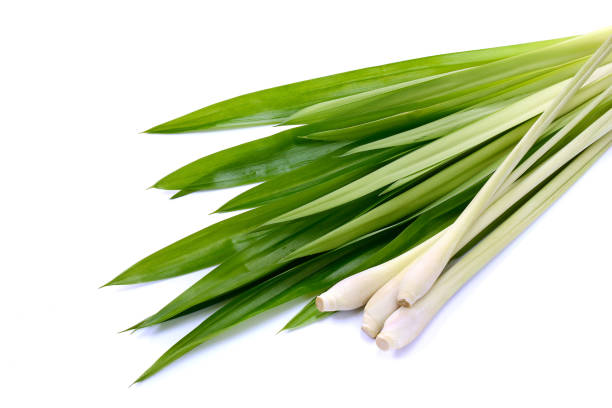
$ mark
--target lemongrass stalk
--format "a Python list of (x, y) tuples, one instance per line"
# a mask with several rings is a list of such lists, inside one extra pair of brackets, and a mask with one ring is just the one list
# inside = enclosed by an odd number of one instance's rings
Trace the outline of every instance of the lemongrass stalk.
[[(554, 155), (531, 172), (525, 177), (515, 182), (505, 194), (487, 208), (461, 240), (453, 254), (453, 256), (475, 237), (526, 195), (586, 148), (601, 138), (612, 129), (612, 111), (608, 111), (567, 145)], [(372, 337), (376, 335), (389, 315), (397, 309), (397, 299), (400, 287), (405, 275), (410, 269), (409, 264), (402, 270), (373, 294), (365, 306), (362, 329)], [(426, 248), (422, 250), (415, 247), (416, 252), (422, 253), (433, 245), (434, 241), (440, 238), (447, 230), (443, 230), (426, 242)], [(364, 296), (353, 294), (352, 297)]]
[(362, 320), (362, 324), (361, 328), (370, 338), (375, 338), (379, 333), (388, 317), (398, 309), (397, 296), (399, 287), (405, 273), (400, 272), (375, 292), (365, 305)]
[[(373, 294), (389, 280), (407, 266), (434, 243), (431, 239), (395, 258), (351, 276), (339, 282), (319, 297), (316, 304), (320, 311), (350, 310), (363, 306)], [(460, 248), (518, 200), (518, 196), (514, 197), (508, 196), (496, 203), (500, 210), (496, 212), (487, 210), (458, 246)], [(587, 104), (587, 108), (572, 114), (568, 117), (561, 118), (550, 125), (545, 134), (549, 134), (570, 125), (575, 122), (576, 116), (583, 117), (586, 110), (591, 111), (591, 104)], [(528, 184), (523, 182), (522, 195), (526, 194), (538, 184)], [(544, 174), (536, 171), (536, 177), (532, 178), (537, 183), (550, 175), (551, 173)], [(596, 105), (601, 99), (597, 96), (594, 101)], [(488, 168), (483, 170), (485, 175), (490, 174)], [(434, 238), (439, 237), (441, 233), (438, 233)], [(503, 141), (499, 140), (493, 144)]]
[(508, 99), (491, 103), (487, 101), (479, 104), (442, 117), (442, 118), (426, 123), (422, 125), (380, 140), (363, 145), (353, 149), (348, 154), (373, 150), (428, 141), (438, 138), (467, 125), (488, 116), (525, 97), (524, 95), (519, 95)]
[(545, 143), (535, 152), (513, 170), (496, 193), (493, 200), (497, 197), (502, 196), (506, 190), (521, 176), (553, 147), (560, 141), (583, 119), (612, 94), (612, 85), (603, 92), (592, 100), (568, 123), (558, 132)]
[(612, 135), (608, 134), (586, 150), (548, 183), (525, 204), (456, 263), (445, 272), (426, 295), (410, 307), (400, 307), (387, 319), (381, 332), (376, 339), (377, 346), (383, 350), (396, 349), (406, 346), (418, 336), (441, 308), (458, 290), (505, 247), (511, 242), (568, 189), (611, 145)]
[(429, 290), (447, 264), (461, 239), (489, 204), (494, 195), (510, 173), (552, 122), (567, 103), (592, 74), (598, 65), (608, 54), (612, 48), (612, 35), (604, 43), (591, 57), (545, 110), (533, 126), (519, 142), (493, 174), (458, 218), (448, 229), (441, 238), (436, 241), (432, 247), (411, 264), (400, 285), (398, 296), (398, 301), (401, 305), (408, 306), (413, 304)]

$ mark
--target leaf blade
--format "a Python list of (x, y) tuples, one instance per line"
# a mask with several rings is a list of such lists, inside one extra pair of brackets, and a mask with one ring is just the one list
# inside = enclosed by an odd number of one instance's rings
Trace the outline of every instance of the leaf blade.
[(566, 40), (564, 39), (549, 40), (487, 49), (453, 53), (415, 59), (356, 70), (253, 92), (211, 105), (154, 127), (145, 132), (152, 133), (173, 133), (206, 130), (225, 129), (279, 123), (297, 110), (315, 103), (361, 92), (438, 73), (451, 71), (526, 52)]

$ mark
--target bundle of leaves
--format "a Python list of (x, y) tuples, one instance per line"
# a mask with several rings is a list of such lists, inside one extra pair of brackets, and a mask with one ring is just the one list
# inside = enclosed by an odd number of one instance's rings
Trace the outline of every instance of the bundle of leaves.
[[(248, 210), (197, 232), (145, 257), (106, 285), (126, 285), (170, 278), (217, 265), (214, 269), (157, 312), (129, 328), (134, 329), (155, 325), (229, 300), (157, 360), (137, 381), (143, 380), (191, 350), (245, 320), (296, 299), (303, 299), (307, 304), (283, 329), (294, 329), (330, 315), (317, 310), (312, 299), (345, 278), (400, 255), (443, 230), (453, 222), (556, 95), (612, 31), (608, 29), (581, 36), (427, 57), (362, 69), (268, 89), (220, 102), (150, 129), (151, 134), (205, 131), (262, 125), (298, 125), (272, 135), (209, 155), (186, 165), (158, 181), (153, 187), (177, 191), (174, 197), (209, 190), (260, 183), (224, 204), (217, 212)], [(605, 64), (571, 99), (524, 160), (579, 114), (582, 108), (612, 85), (612, 67)], [(532, 166), (536, 167), (612, 108), (612, 97), (606, 96), (558, 143)], [(542, 183), (496, 220), (491, 229), (500, 224), (546, 183)], [(487, 230), (472, 240), (457, 256), (461, 255), (487, 235)]]

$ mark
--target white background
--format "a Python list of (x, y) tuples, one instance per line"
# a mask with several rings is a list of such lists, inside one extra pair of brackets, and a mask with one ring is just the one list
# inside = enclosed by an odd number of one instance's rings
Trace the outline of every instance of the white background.
[(409, 2), (311, 1), (306, 2), (158, 1), (4, 1), (0, 7), (0, 73), (1, 267), (0, 404), (5, 407), (38, 406), (315, 406), (352, 405), (359, 406), (611, 406), (612, 360), (611, 196), (612, 151), (606, 155), (560, 200), (457, 295), (412, 346), (398, 353), (383, 353), (359, 331), (360, 314), (346, 313), (298, 331), (274, 335), (302, 305), (298, 304), (266, 315), (191, 353), (143, 384), (127, 387), (149, 364), (203, 318), (201, 314), (131, 335), (116, 333), (160, 308), (205, 272), (140, 287), (96, 289), (146, 254), (221, 218), (207, 215), (243, 188), (194, 195), (171, 201), (167, 192), (145, 189), (160, 177), (195, 158), (272, 132), (271, 128), (184, 135), (146, 135), (140, 131), (205, 105), (246, 92), (336, 72), (432, 54), (501, 45), (583, 33), (611, 24), (612, 4), (608, 1)]

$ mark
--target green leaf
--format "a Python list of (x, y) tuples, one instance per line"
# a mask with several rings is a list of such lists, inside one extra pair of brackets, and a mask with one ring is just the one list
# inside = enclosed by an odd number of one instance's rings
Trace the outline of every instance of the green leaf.
[(328, 141), (348, 141), (359, 140), (374, 135), (379, 139), (419, 126), (479, 103), (495, 103), (518, 96), (534, 92), (568, 78), (574, 74), (584, 59), (562, 66), (544, 70), (530, 72), (502, 80), (471, 92), (466, 93), (454, 98), (446, 99), (438, 103), (418, 109), (400, 113), (372, 121), (365, 121), (360, 119), (342, 122), (310, 124), (301, 128), (307, 130), (301, 137), (310, 139)]
[(290, 210), (296, 208), (344, 185), (352, 180), (352, 173), (345, 173), (326, 181), (314, 185), (306, 189), (298, 191), (287, 196), (282, 200), (278, 200), (219, 222), (190, 235), (146, 257), (129, 268), (106, 285), (122, 285), (153, 281), (181, 275), (221, 263), (235, 252), (233, 239), (240, 240), (239, 235), (257, 229), (268, 221)]
[(299, 128), (286, 130), (270, 136), (233, 147), (199, 159), (177, 170), (158, 181), (153, 187), (162, 189), (175, 190), (207, 190), (237, 186), (261, 181), (300, 166), (338, 149), (346, 144), (346, 142), (329, 143), (317, 142), (313, 143), (296, 137), (304, 131)]
[(315, 299), (317, 298), (313, 298), (280, 330), (282, 331), (289, 330), (293, 330), (313, 323), (329, 316), (337, 312), (321, 312), (316, 308)]
[[(492, 103), (483, 103), (475, 105), (406, 131), (384, 139), (375, 141), (356, 148), (354, 151), (362, 151), (378, 149), (388, 147), (385, 142), (389, 139), (398, 139), (401, 134), (403, 143), (397, 143), (394, 145), (406, 144), (429, 141), (444, 136), (445, 134), (484, 117), (500, 109), (514, 99), (509, 100)], [(329, 140), (329, 132), (322, 137), (322, 133), (306, 136), (311, 139)]]
[[(545, 104), (551, 101), (563, 83), (558, 83), (513, 103), (486, 117), (461, 128), (444, 137), (435, 140), (419, 148), (351, 183), (310, 203), (276, 218), (273, 222), (282, 222), (323, 211), (370, 193), (401, 179), (405, 182), (431, 166), (441, 165), (492, 139), (501, 133), (527, 120), (540, 114)], [(565, 107), (562, 113), (566, 113), (570, 111), (604, 89), (612, 83), (612, 75), (607, 76), (580, 89)]]
[(503, 79), (529, 72), (556, 66), (587, 56), (594, 52), (611, 33), (612, 29), (608, 28), (529, 52), (513, 56), (478, 66), (453, 72), (441, 77), (354, 102), (338, 106), (334, 104), (330, 110), (325, 105), (320, 109), (308, 108), (293, 114), (284, 124), (304, 124), (343, 120), (358, 118), (362, 121), (376, 119), (438, 103), (443, 100), (461, 95)]
[[(561, 66), (530, 72), (496, 82), (487, 86), (454, 98), (446, 99), (437, 104), (364, 123), (361, 119), (330, 124), (322, 123), (303, 126), (309, 130), (301, 137), (310, 139), (330, 141), (357, 140), (376, 134), (378, 140), (413, 128), (473, 106), (479, 103), (491, 104), (521, 96), (525, 96), (543, 89), (573, 76), (581, 66), (589, 58), (585, 57)], [(363, 149), (354, 149), (355, 152)]]
[[(373, 252), (383, 244), (377, 243), (378, 237), (359, 244), (326, 254), (321, 255), (263, 282), (235, 297), (215, 312), (197, 327), (173, 346), (156, 361), (137, 381), (142, 381), (191, 350), (221, 333), (225, 330), (247, 319), (295, 299), (305, 294), (312, 293), (311, 289), (301, 283), (312, 274), (328, 274), (339, 269), (353, 269), (363, 261), (365, 254)], [(388, 240), (390, 235), (386, 234)]]
[(277, 176), (242, 193), (223, 205), (218, 211), (232, 211), (260, 206), (266, 203), (284, 198), (289, 195), (327, 181), (342, 177), (346, 184), (362, 176), (379, 167), (402, 152), (406, 151), (409, 147), (398, 149), (389, 149), (371, 154), (344, 156), (325, 156), (301, 167)]
[(300, 247), (346, 222), (367, 205), (370, 197), (363, 198), (333, 211), (306, 218), (297, 222), (286, 224), (261, 238), (250, 246), (226, 261), (198, 281), (155, 314), (132, 327), (136, 329), (160, 323), (202, 303), (211, 301), (239, 288), (272, 274), (280, 268), (289, 263), (287, 256)]
[(360, 146), (351, 151), (355, 153), (408, 144), (421, 143), (437, 139), (485, 117), (516, 101), (516, 97), (505, 101), (490, 103), (481, 103), (433, 121), (427, 123), (423, 125), (395, 135)]
[(420, 141), (431, 140), (442, 136), (445, 132), (454, 131), (470, 123), (488, 116), (485, 112), (489, 110), (489, 115), (517, 101), (517, 98), (524, 98), (529, 95), (573, 76), (583, 64), (587, 58), (583, 58), (537, 76), (508, 88), (494, 96), (459, 112), (446, 116), (436, 121), (427, 123), (422, 126), (399, 133), (390, 136), (370, 143), (355, 147), (351, 152), (356, 153), (383, 148), (396, 147), (405, 143), (410, 144)]
[[(210, 239), (199, 248), (199, 243), (205, 236), (206, 229), (189, 236), (147, 257), (135, 264), (103, 286), (136, 284), (169, 278), (195, 271), (220, 263), (253, 244), (263, 233), (249, 234), (243, 234), (216, 239)], [(222, 234), (211, 234), (218, 236)]]
[(279, 123), (298, 110), (316, 103), (415, 79), (474, 66), (526, 52), (564, 41), (565, 39), (550, 40), (502, 47), (432, 56), (351, 71), (281, 86), (247, 94), (214, 104), (148, 130), (149, 133), (172, 133), (203, 130), (225, 129)]
[[(584, 61), (579, 60), (545, 72), (532, 72), (508, 79), (499, 83), (453, 99), (445, 100), (438, 104), (414, 111), (403, 113), (379, 120), (338, 129), (330, 129), (322, 124), (308, 125), (284, 131), (271, 136), (225, 150), (197, 160), (172, 173), (156, 183), (154, 187), (166, 189), (183, 189), (174, 198), (196, 191), (228, 187), (262, 181), (288, 170), (296, 168), (330, 152), (336, 151), (348, 142), (374, 136), (379, 139), (442, 117), (479, 102), (485, 104), (500, 103), (508, 99), (537, 91), (572, 76)], [(339, 143), (330, 145), (307, 144), (304, 140), (300, 143), (300, 138), (319, 139)], [(401, 144), (402, 134), (385, 139), (379, 143)], [(353, 151), (367, 150), (371, 146), (363, 147), (358, 146)], [(395, 142), (396, 138), (400, 138), (400, 143)]]

